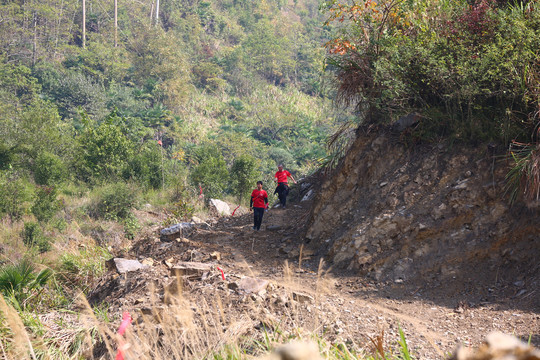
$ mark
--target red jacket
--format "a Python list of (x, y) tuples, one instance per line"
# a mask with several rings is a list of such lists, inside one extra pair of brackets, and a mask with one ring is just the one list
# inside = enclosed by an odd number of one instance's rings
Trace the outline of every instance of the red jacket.
[(251, 195), (250, 207), (262, 208), (266, 208), (266, 204), (268, 203), (268, 196), (266, 190), (262, 190), (254, 189)]
[(287, 183), (288, 181), (287, 177), (291, 177), (291, 173), (289, 171), (285, 170), (281, 171), (277, 171), (275, 174), (275, 178), (277, 178), (277, 182), (280, 183), (282, 182)]

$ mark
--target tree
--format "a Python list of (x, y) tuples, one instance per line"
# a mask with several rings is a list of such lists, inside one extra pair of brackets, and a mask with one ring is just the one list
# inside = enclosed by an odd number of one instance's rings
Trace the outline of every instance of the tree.
[(229, 173), (227, 166), (222, 154), (216, 146), (208, 145), (203, 145), (203, 146), (196, 148), (192, 157), (192, 160), (195, 164), (192, 169), (191, 174), (191, 181), (194, 186), (197, 187), (201, 186), (205, 195), (210, 198), (213, 197), (221, 197), (228, 187)]
[(233, 191), (238, 197), (238, 201), (241, 202), (247, 198), (251, 189), (254, 188), (256, 181), (260, 180), (261, 176), (256, 159), (250, 155), (241, 155), (234, 160), (234, 161), (230, 171), (231, 184)]
[(123, 120), (115, 117), (110, 117), (100, 124), (98, 124), (88, 118), (84, 119), (84, 129), (77, 139), (78, 146), (77, 149), (75, 167), (80, 178), (86, 181), (99, 181), (110, 180), (119, 178), (124, 168), (133, 154), (133, 145), (126, 135), (123, 126)]

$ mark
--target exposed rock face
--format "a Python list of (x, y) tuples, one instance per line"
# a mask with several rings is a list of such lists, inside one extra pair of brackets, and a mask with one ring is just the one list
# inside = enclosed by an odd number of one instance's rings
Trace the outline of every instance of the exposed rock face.
[(381, 134), (376, 138), (359, 136), (340, 165), (325, 182), (317, 196), (306, 235), (310, 246), (325, 250), (332, 261), (340, 266), (377, 279), (401, 282), (414, 278), (419, 279), (436, 277), (440, 280), (461, 276), (465, 278), (470, 271), (486, 271), (486, 281), (494, 281), (498, 268), (500, 281), (503, 269), (509, 281), (518, 277), (534, 276), (534, 284), (529, 281), (529, 286), (538, 286), (538, 265), (533, 255), (540, 252), (538, 215), (519, 206), (509, 207), (504, 195), (504, 178), (508, 169), (506, 163), (495, 159), (486, 147), (451, 149), (443, 145), (409, 149), (387, 134)]

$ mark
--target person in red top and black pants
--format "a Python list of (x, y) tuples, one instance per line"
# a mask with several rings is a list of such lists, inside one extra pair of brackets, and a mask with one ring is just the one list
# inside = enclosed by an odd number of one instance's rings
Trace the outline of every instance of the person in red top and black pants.
[(259, 231), (261, 226), (264, 213), (268, 203), (268, 196), (266, 191), (262, 189), (263, 185), (262, 181), (257, 181), (257, 189), (254, 189), (251, 195), (250, 206), (250, 210), (254, 210), (254, 224), (253, 229)]
[(278, 185), (275, 190), (274, 194), (278, 193), (278, 197), (282, 208), (286, 208), (286, 198), (289, 192), (288, 179), (289, 176), (296, 185), (296, 181), (289, 171), (283, 169), (283, 164), (278, 164), (278, 170), (275, 174), (274, 180)]

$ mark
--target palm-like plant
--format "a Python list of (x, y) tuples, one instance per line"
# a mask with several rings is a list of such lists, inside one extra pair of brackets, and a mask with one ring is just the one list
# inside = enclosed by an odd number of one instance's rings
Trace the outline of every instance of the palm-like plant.
[(35, 272), (35, 265), (27, 260), (22, 260), (17, 264), (6, 266), (0, 269), (0, 292), (8, 299), (9, 299), (18, 310), (22, 310), (26, 308), (32, 299), (36, 299), (41, 293), (48, 280), (52, 275), (52, 271), (49, 269), (42, 270), (38, 273)]
[(540, 143), (534, 145), (513, 143), (510, 153), (514, 162), (514, 166), (507, 175), (507, 189), (510, 193), (511, 202), (514, 202), (521, 193), (523, 200), (530, 206), (539, 203), (540, 199)]

